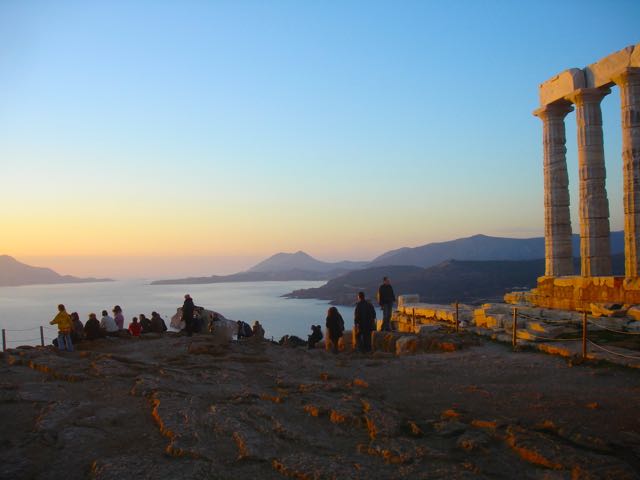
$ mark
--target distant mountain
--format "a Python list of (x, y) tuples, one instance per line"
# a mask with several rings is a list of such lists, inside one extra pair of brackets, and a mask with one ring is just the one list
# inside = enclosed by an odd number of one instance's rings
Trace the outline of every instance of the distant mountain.
[(336, 277), (358, 268), (362, 268), (367, 262), (354, 262), (346, 261), (333, 263), (320, 261), (303, 252), (299, 251), (295, 253), (278, 253), (261, 262), (244, 272), (221, 276), (214, 275), (206, 277), (194, 277), (153, 281), (151, 285), (194, 284), (263, 281), (291, 281), (296, 280), (300, 281), (325, 280)]
[[(355, 297), (358, 291), (364, 291), (369, 299), (374, 299), (383, 276), (389, 276), (396, 295), (418, 293), (423, 302), (434, 303), (450, 303), (456, 301), (475, 304), (501, 300), (504, 294), (515, 289), (535, 287), (537, 278), (544, 274), (545, 263), (544, 259), (509, 261), (502, 260), (482, 261), (470, 261), (448, 260), (437, 265), (426, 268), (411, 266), (378, 266), (351, 272), (331, 280), (321, 287), (294, 291), (284, 296), (291, 298), (302, 298), (327, 300), (334, 304), (343, 305), (351, 305), (355, 303)], [(613, 271), (614, 275), (624, 275), (624, 254), (617, 254), (612, 256)], [(580, 259), (574, 258), (574, 268), (579, 271)]]
[(325, 273), (329, 272), (355, 270), (363, 267), (369, 262), (340, 261), (342, 262), (326, 262), (320, 261), (301, 251), (294, 253), (278, 253), (250, 268), (247, 272), (279, 272), (296, 270), (298, 271), (317, 272), (321, 272)]
[[(367, 267), (387, 265), (411, 265), (423, 267), (429, 267), (450, 259), (461, 260), (528, 260), (544, 258), (544, 237), (539, 237), (524, 239), (494, 237), (483, 235), (475, 235), (473, 236), (444, 242), (432, 243), (412, 248), (406, 247), (384, 253), (369, 263)], [(624, 249), (624, 231), (611, 232), (611, 246), (612, 254), (622, 253)], [(573, 235), (572, 239), (574, 255), (579, 255), (580, 249), (580, 240), (579, 235)]]
[(39, 284), (81, 283), (109, 281), (111, 279), (84, 278), (80, 278), (67, 275), (61, 275), (48, 268), (30, 266), (20, 262), (8, 255), (0, 255), (0, 287), (9, 286), (19, 286)]

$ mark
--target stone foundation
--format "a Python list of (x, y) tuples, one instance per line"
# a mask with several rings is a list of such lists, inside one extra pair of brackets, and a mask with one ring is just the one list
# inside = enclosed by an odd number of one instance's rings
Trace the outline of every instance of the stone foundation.
[(513, 304), (527, 303), (534, 306), (546, 308), (580, 311), (591, 311), (591, 304), (605, 303), (610, 304), (625, 304), (629, 305), (640, 304), (640, 279), (636, 278), (632, 279), (611, 276), (603, 277), (590, 277), (568, 276), (566, 277), (538, 277), (537, 287), (526, 293), (518, 292), (505, 295), (505, 302)]

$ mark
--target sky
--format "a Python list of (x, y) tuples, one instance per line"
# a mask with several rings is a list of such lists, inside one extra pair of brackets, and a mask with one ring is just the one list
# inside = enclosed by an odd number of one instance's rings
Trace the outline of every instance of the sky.
[[(152, 277), (219, 274), (242, 270), (275, 253), (302, 250), (324, 261), (368, 260), (388, 250), (479, 234), (516, 237), (542, 236), (543, 212), (541, 122), (531, 114), (538, 106), (537, 85), (565, 69), (584, 66), (639, 41), (640, 3), (634, 0), (590, 1), (315, 1), (38, 1), (4, 0), (0, 2), (0, 253), (68, 274), (120, 277)], [(620, 99), (616, 89), (602, 102), (612, 230), (622, 230)], [(575, 117), (567, 116), (567, 142), (574, 232), (578, 229)]]

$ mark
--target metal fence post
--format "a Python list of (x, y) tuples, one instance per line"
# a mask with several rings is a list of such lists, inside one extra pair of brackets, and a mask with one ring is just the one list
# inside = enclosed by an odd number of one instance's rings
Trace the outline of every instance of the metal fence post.
[(6, 350), (6, 333), (5, 329), (2, 329), (2, 340), (3, 352), (7, 351)]
[(513, 325), (512, 346), (514, 350), (515, 350), (517, 346), (517, 315), (518, 315), (516, 306), (513, 309)]
[(455, 322), (456, 332), (459, 332), (459, 304), (457, 301), (455, 304)]
[(583, 360), (586, 360), (587, 350), (587, 341), (586, 343), (587, 337), (587, 314), (586, 310), (583, 314), (583, 318), (582, 347), (582, 356)]
[(44, 337), (43, 326), (40, 326), (39, 328), (40, 330), (40, 332), (41, 346), (45, 347), (44, 346)]

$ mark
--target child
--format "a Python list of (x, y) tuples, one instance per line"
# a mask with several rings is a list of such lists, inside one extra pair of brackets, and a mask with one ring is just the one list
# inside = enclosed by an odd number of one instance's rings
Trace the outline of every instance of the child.
[(128, 329), (130, 334), (134, 337), (139, 337), (141, 332), (142, 327), (140, 323), (138, 323), (138, 319), (137, 317), (133, 317), (132, 319), (132, 323), (129, 324)]

